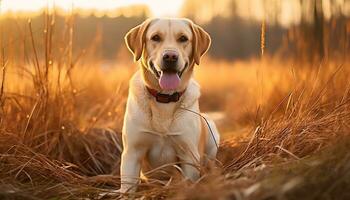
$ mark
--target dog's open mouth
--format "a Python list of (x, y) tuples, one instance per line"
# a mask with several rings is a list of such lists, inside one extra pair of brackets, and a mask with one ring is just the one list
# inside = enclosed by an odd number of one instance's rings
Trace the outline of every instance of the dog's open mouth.
[(157, 78), (159, 82), (160, 87), (165, 90), (175, 90), (178, 86), (180, 83), (181, 79), (180, 79), (183, 73), (186, 69), (188, 65), (187, 61), (183, 69), (180, 71), (169, 69), (158, 71), (155, 67), (152, 61), (150, 61), (149, 64), (151, 69), (153, 73)]
[(156, 69), (153, 62), (151, 61), (149, 61), (149, 65), (153, 73), (157, 78), (158, 80), (160, 77), (161, 72)]

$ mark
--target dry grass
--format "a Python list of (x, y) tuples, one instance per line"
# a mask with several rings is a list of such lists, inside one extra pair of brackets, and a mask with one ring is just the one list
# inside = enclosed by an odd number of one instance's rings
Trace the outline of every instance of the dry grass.
[[(277, 58), (266, 57), (260, 60), (233, 63), (224, 61), (206, 60), (196, 70), (196, 76), (202, 87), (201, 108), (206, 111), (219, 111), (224, 113), (225, 118), (218, 122), (224, 137), (218, 157), (218, 165), (206, 171), (198, 182), (194, 184), (186, 182), (177, 177), (166, 183), (154, 181), (149, 183), (142, 183), (135, 197), (183, 199), (275, 199), (349, 199), (350, 163), (349, 144), (350, 122), (349, 61), (322, 63), (318, 66), (296, 65), (291, 61), (282, 61)], [(10, 56), (6, 54), (9, 47), (4, 47), (1, 56), (2, 73), (1, 93), (0, 146), (0, 199), (96, 199), (99, 193), (119, 188), (119, 161), (121, 149), (120, 133), (127, 91), (127, 80), (136, 68), (130, 63), (107, 68), (99, 67), (103, 64), (97, 59), (91, 59), (93, 52), (74, 55), (70, 45), (60, 45), (71, 44), (70, 29), (65, 32), (60, 40), (56, 38), (51, 24), (47, 22), (44, 46), (38, 46), (29, 30), (26, 38), (31, 44), (24, 56)], [(18, 57), (28, 57), (20, 61)]]

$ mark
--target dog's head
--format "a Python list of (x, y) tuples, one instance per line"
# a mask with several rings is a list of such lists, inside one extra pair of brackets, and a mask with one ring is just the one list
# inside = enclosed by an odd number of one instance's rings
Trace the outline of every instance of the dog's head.
[(126, 34), (125, 39), (127, 46), (134, 56), (135, 61), (141, 60), (145, 75), (147, 84), (161, 89), (165, 91), (172, 91), (185, 88), (192, 73), (194, 64), (199, 65), (201, 56), (207, 51), (210, 45), (210, 35), (200, 27), (189, 20), (185, 19), (149, 19), (132, 29)]

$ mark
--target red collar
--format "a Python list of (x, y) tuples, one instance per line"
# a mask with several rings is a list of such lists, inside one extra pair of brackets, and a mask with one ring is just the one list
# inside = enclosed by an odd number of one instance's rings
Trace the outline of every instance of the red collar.
[(186, 89), (180, 92), (176, 92), (172, 94), (165, 94), (161, 93), (156, 90), (152, 89), (148, 87), (146, 87), (146, 88), (151, 95), (156, 98), (156, 101), (160, 103), (166, 103), (175, 102), (179, 101), (180, 98), (184, 93)]

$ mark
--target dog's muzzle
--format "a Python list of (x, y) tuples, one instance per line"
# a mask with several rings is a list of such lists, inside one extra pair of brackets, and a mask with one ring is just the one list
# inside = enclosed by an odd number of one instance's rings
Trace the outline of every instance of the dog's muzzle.
[[(152, 72), (156, 77), (158, 79), (159, 79), (162, 72), (157, 70), (153, 62), (151, 61), (149, 61), (149, 65)], [(184, 68), (180, 71), (175, 71), (179, 76), (181, 78), (183, 74), (187, 68), (188, 66), (188, 62), (186, 62)], [(161, 70), (163, 71), (167, 71), (169, 69), (163, 69), (165, 70)], [(174, 71), (174, 70), (170, 69), (170, 71)]]

